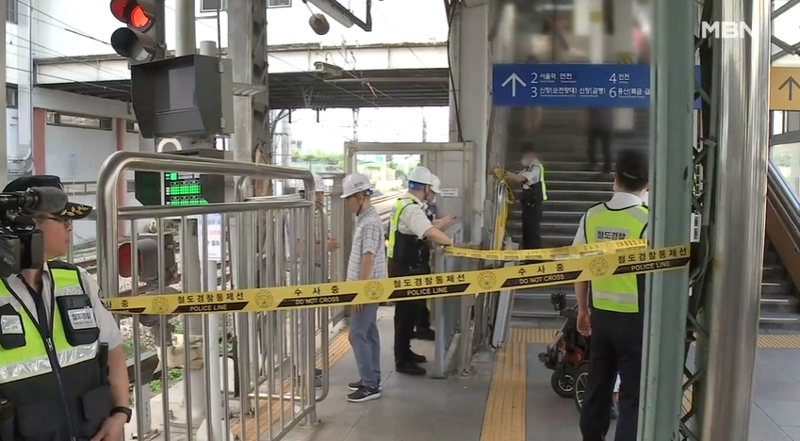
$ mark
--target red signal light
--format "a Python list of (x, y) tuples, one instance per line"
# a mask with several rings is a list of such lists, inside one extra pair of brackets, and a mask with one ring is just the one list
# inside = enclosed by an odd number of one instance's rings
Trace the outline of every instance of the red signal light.
[(118, 20), (123, 22), (127, 22), (126, 11), (131, 0), (112, 0), (110, 4), (110, 8), (113, 16)]
[(149, 17), (145, 13), (141, 6), (137, 4), (131, 11), (129, 15), (128, 23), (132, 26), (139, 29), (147, 27), (151, 21)]
[[(121, 277), (131, 277), (132, 273), (131, 247), (131, 243), (125, 243), (119, 246), (119, 272)], [(141, 274), (144, 262), (143, 256), (137, 252), (138, 261), (137, 264), (137, 271)]]
[(110, 8), (113, 16), (118, 20), (136, 29), (141, 31), (150, 26), (152, 21), (140, 4), (135, 0), (112, 0), (110, 4)]

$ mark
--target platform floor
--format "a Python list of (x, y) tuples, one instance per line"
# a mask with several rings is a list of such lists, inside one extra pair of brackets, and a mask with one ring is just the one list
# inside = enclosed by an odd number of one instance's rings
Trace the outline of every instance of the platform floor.
[[(437, 380), (426, 377), (410, 377), (395, 373), (392, 356), (392, 308), (381, 308), (379, 318), (382, 346), (383, 390), (381, 399), (359, 404), (346, 403), (347, 383), (358, 379), (352, 352), (345, 354), (331, 369), (331, 394), (317, 407), (321, 423), (316, 427), (296, 427), (285, 439), (289, 441), (358, 441), (379, 439), (383, 441), (539, 441), (580, 441), (577, 411), (572, 400), (558, 398), (549, 386), (550, 372), (538, 362), (537, 356), (551, 337), (553, 331), (540, 329), (514, 329), (506, 346), (497, 353), (478, 357), (473, 375), (464, 378), (452, 377), (446, 380)], [(787, 336), (763, 336), (759, 353), (755, 395), (750, 436), (750, 441), (800, 441), (800, 372), (796, 368), (800, 363), (800, 350), (792, 343), (783, 344)], [(428, 342), (414, 341), (412, 345), (415, 351), (432, 358), (433, 346)], [(788, 336), (789, 341), (794, 341), (796, 336)]]

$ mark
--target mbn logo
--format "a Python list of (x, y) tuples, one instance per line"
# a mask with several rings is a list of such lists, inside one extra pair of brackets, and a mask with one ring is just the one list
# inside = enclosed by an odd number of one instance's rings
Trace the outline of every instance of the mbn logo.
[(710, 23), (706, 22), (701, 22), (701, 38), (712, 38), (735, 39), (744, 38), (745, 35), (752, 36), (752, 29), (744, 22), (730, 22), (723, 21), (719, 22), (714, 22)]

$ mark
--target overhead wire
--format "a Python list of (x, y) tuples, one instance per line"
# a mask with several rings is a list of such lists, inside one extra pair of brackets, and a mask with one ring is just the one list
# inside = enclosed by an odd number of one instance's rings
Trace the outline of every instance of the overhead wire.
[[(24, 16), (41, 23), (49, 25), (84, 38), (111, 46), (109, 43), (92, 36), (76, 27), (20, 0), (20, 4), (24, 5), (64, 26), (64, 28), (60, 27), (55, 24), (18, 11), (18, 15)], [(41, 73), (19, 68), (11, 68), (14, 70), (77, 83), (101, 89), (117, 91), (125, 93), (130, 93), (123, 90), (50, 74)], [(112, 74), (121, 74), (126, 75), (116, 80), (129, 80), (129, 74), (99, 66), (85, 61), (72, 59), (71, 62), (87, 65), (100, 71)], [(333, 83), (325, 82), (338, 90), (355, 97), (374, 107), (378, 107), (378, 103), (370, 100), (359, 94)], [(296, 73), (300, 73), (322, 81), (315, 75), (294, 65), (286, 60), (272, 54), (268, 54), (269, 57), (295, 69)], [(44, 50), (62, 57), (73, 58), (51, 48), (7, 32), (7, 34), (36, 46)], [(219, 35), (220, 30), (201, 19), (196, 18), (195, 21), (218, 32), (218, 40), (222, 40)], [(399, 104), (394, 98), (374, 87), (370, 86), (372, 90)], [(63, 66), (52, 65), (67, 71), (77, 73), (63, 67)], [(173, 7), (165, 6), (169, 9), (175, 11)]]

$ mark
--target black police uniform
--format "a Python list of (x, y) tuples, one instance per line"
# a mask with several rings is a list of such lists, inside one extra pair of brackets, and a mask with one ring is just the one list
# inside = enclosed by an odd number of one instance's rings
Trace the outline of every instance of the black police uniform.
[[(541, 229), (541, 223), (543, 215), (543, 203), (546, 199), (546, 195), (544, 185), (544, 172), (542, 167), (539, 180), (533, 184), (524, 183), (521, 200), (522, 208), (522, 249), (540, 249), (542, 246)], [(541, 163), (536, 162), (526, 167), (525, 171), (530, 171), (539, 165), (541, 168)]]
[[(430, 313), (426, 300), (420, 309), (415, 328), (415, 337), (419, 338), (422, 337), (426, 339), (432, 338), (432, 332), (430, 318)], [(435, 218), (436, 214), (435, 207), (430, 206), (426, 212), (427, 218), (432, 222)]]
[[(395, 277), (431, 274), (429, 245), (426, 241), (419, 239), (416, 235), (403, 234), (395, 226), (392, 254), (388, 262), (388, 273), (390, 277)], [(426, 306), (425, 300), (414, 300), (412, 301), (403, 301), (395, 303), (395, 314), (394, 318), (395, 332), (394, 348), (395, 362), (398, 368), (415, 365), (423, 360), (411, 351), (410, 343), (414, 335), (414, 329), (418, 319), (423, 313)], [(412, 205), (419, 205), (415, 200), (399, 209), (402, 210)], [(398, 212), (397, 216), (398, 220), (400, 216)]]
[[(27, 286), (36, 305), (35, 311), (30, 311), (4, 280), (2, 282), (21, 307), (16, 308), (10, 303), (4, 303), (0, 308), (0, 317), (17, 323), (34, 322), (37, 329), (13, 329), (9, 327), (0, 333), (0, 354), (33, 345), (43, 345), (52, 370), (0, 384), (0, 441), (88, 441), (97, 433), (114, 408), (113, 399), (108, 382), (107, 345), (98, 343), (100, 331), (96, 324), (92, 327), (73, 328), (71, 317), (92, 306), (92, 302), (81, 285), (83, 294), (56, 296), (57, 282), (54, 275), (50, 291), (52, 303), (51, 310), (58, 312), (58, 318), (54, 312), (48, 317), (41, 294)], [(68, 345), (85, 349), (96, 343), (97, 350), (95, 357), (70, 365), (68, 357), (59, 360), (59, 354), (56, 350), (64, 336)], [(82, 286), (82, 282), (78, 267), (62, 262), (54, 261), (48, 263), (51, 273), (60, 270), (75, 271)], [(7, 364), (11, 355), (7, 355), (5, 360), (0, 360), (0, 366)], [(20, 314), (28, 314), (23, 321)], [(58, 329), (58, 322), (63, 329)]]

